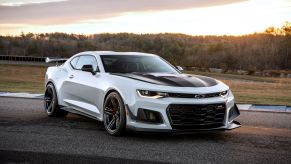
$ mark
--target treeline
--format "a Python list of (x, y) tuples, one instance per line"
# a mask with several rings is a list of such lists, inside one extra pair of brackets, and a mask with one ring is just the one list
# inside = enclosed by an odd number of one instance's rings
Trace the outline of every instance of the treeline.
[(237, 36), (193, 36), (181, 34), (135, 34), (127, 33), (109, 34), (109, 33), (89, 35), (81, 35), (61, 33), (51, 33), (37, 34), (29, 33), (18, 36), (0, 36), (0, 55), (36, 56), (50, 56), (69, 57), (81, 51), (108, 51), (131, 51), (152, 53), (157, 54), (170, 61), (172, 64), (184, 66), (208, 68), (238, 69), (250, 70), (291, 69), (291, 23), (287, 22), (280, 28), (269, 27), (264, 33), (258, 33), (249, 35)]

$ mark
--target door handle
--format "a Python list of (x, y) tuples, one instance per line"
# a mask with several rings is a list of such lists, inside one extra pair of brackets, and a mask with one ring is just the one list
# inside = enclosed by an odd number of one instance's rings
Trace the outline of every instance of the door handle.
[(74, 78), (74, 75), (70, 75), (69, 77), (70, 79)]

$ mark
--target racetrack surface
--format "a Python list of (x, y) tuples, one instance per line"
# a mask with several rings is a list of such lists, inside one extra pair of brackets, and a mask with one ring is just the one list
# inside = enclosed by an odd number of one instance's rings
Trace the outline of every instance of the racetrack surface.
[[(151, 163), (155, 162), (174, 163), (287, 163), (291, 163), (291, 132), (290, 125), (286, 125), (291, 119), (291, 114), (274, 113), (270, 113), (272, 118), (268, 119), (269, 114), (257, 112), (242, 112), (240, 121), (243, 125), (241, 128), (230, 131), (222, 132), (212, 132), (185, 134), (168, 134), (138, 133), (130, 132), (122, 137), (114, 137), (107, 135), (101, 123), (91, 119), (76, 115), (70, 114), (64, 118), (48, 118), (43, 110), (43, 105), (41, 100), (15, 98), (0, 98), (0, 163), (94, 163)], [(261, 122), (254, 124), (254, 120), (265, 120), (266, 124)], [(274, 123), (284, 121), (284, 126)]]

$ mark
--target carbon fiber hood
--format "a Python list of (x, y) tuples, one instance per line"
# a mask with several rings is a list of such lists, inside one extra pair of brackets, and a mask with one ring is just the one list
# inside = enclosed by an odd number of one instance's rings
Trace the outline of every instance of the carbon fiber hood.
[(160, 85), (172, 86), (179, 87), (210, 87), (216, 85), (217, 85), (217, 81), (215, 79), (208, 77), (196, 75), (180, 74), (175, 74), (155, 73), (125, 73), (127, 74), (119, 73), (112, 73), (112, 75), (120, 76), (130, 78), (132, 79), (150, 83)]

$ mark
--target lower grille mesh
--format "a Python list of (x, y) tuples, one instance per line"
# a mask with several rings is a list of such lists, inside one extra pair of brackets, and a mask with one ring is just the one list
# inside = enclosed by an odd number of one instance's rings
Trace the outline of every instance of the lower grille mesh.
[(225, 114), (226, 108), (225, 104), (210, 104), (206, 105), (180, 104), (172, 104), (168, 107), (167, 111), (169, 119), (170, 119), (171, 125), (173, 129), (200, 129), (215, 128), (223, 125), (224, 116)]

